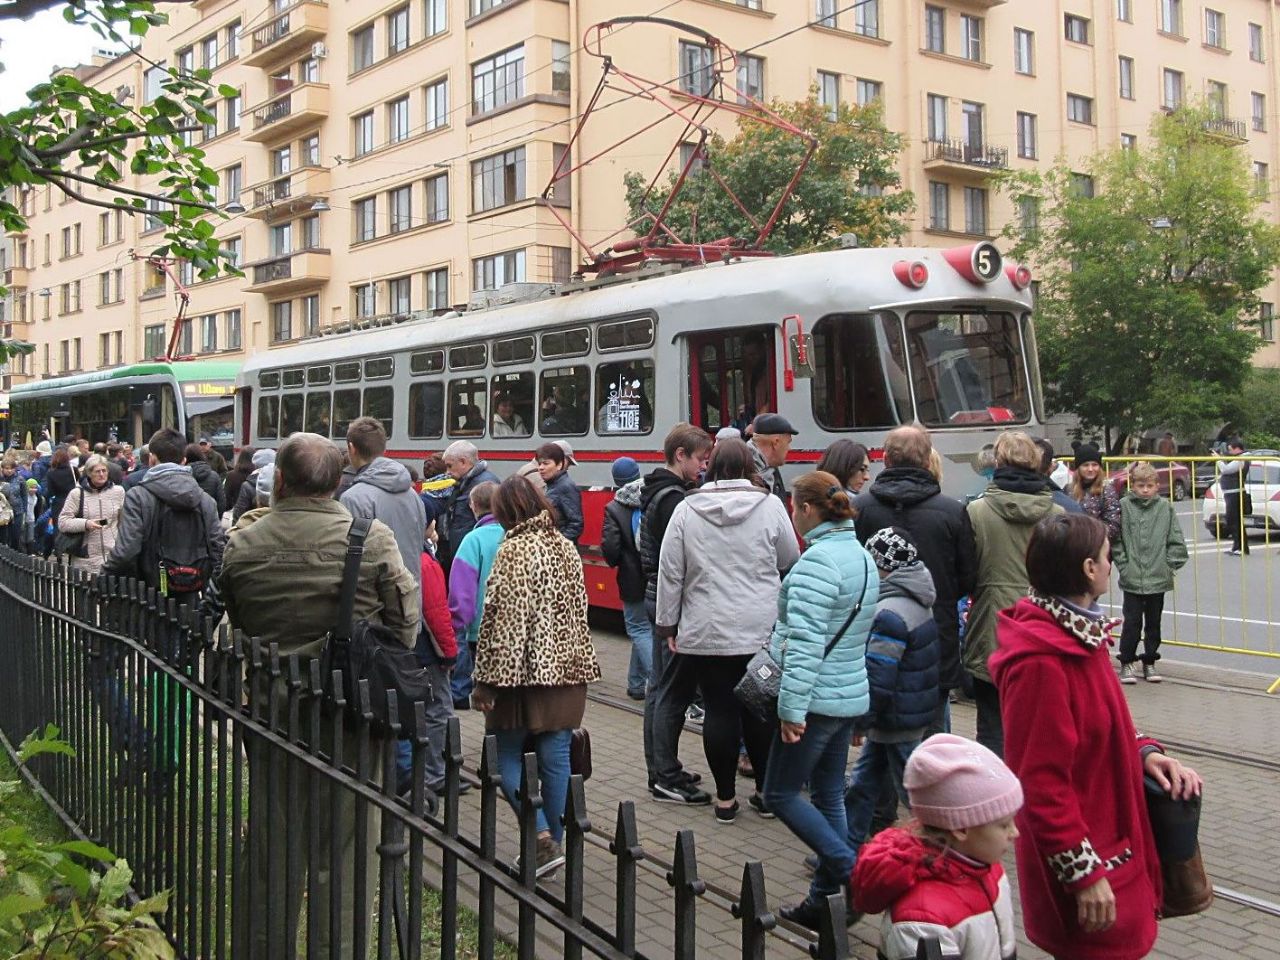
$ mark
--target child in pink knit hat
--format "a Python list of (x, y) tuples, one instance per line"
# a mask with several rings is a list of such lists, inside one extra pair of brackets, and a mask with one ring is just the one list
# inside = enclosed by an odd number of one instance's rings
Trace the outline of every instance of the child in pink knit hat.
[(851, 878), (852, 908), (859, 913), (883, 913), (880, 955), (887, 960), (909, 960), (916, 957), (918, 941), (928, 936), (939, 939), (943, 956), (972, 960), (1003, 960), (1015, 956), (1016, 940), (1009, 882), (999, 862), (1018, 834), (1013, 818), (1024, 802), (1020, 783), (1000, 758), (980, 744), (955, 735), (937, 734), (924, 741), (910, 756), (903, 775), (915, 820), (907, 829), (891, 828), (881, 832), (860, 850)]

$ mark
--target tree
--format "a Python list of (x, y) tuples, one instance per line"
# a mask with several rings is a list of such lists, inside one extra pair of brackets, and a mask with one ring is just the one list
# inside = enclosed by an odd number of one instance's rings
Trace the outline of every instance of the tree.
[[(70, 72), (60, 73), (28, 91), (28, 105), (0, 115), (0, 188), (11, 188), (8, 199), (0, 199), (0, 230), (21, 233), (28, 227), (17, 193), (44, 183), (86, 205), (122, 210), (135, 215), (147, 213), (166, 227), (162, 243), (149, 253), (189, 259), (202, 279), (215, 276), (226, 257), (213, 236), (214, 224), (207, 215), (222, 216), (215, 206), (218, 173), (204, 164), (205, 153), (184, 137), (216, 119), (212, 99), (238, 93), (232, 86), (211, 87), (209, 69), (182, 73), (170, 67), (153, 99), (126, 88), (112, 92), (95, 89)], [(27, 18), (43, 10), (61, 7), (66, 21), (87, 25), (108, 41), (123, 44), (168, 21), (150, 0), (0, 0), (0, 21)], [(13, 352), (29, 352), (29, 344), (0, 340), (0, 363)], [(139, 189), (126, 185), (137, 177), (155, 178), (153, 189)]]
[[(896, 161), (904, 138), (886, 129), (878, 101), (863, 107), (841, 104), (832, 118), (813, 91), (806, 101), (769, 103), (770, 109), (817, 139), (819, 146), (765, 247), (780, 254), (817, 248), (843, 233), (854, 233), (863, 247), (895, 242), (904, 232), (915, 201), (910, 191), (902, 189)], [(802, 159), (806, 146), (799, 138), (748, 117), (739, 117), (736, 134), (730, 141), (717, 134), (708, 139), (707, 153), (710, 163), (754, 215), (771, 209)], [(757, 231), (712, 177), (698, 173), (690, 177), (668, 213), (667, 222), (679, 236), (694, 242), (730, 236), (754, 238)], [(660, 210), (677, 178), (674, 172), (643, 202), (648, 179), (631, 171), (623, 177), (630, 216), (642, 235), (652, 221), (646, 215)]]
[(1084, 428), (1126, 434), (1163, 426), (1194, 437), (1218, 421), (1241, 390), (1257, 345), (1260, 304), (1256, 291), (1269, 282), (1280, 257), (1280, 230), (1257, 217), (1258, 198), (1246, 154), (1215, 136), (1214, 113), (1198, 105), (1153, 119), (1148, 146), (1101, 153), (1080, 173), (1062, 161), (1044, 176), (1022, 173), (1006, 175), (999, 186), (1021, 204), (1022, 215), (1004, 233), (1015, 241), (1013, 256), (1034, 261), (1040, 276), (1037, 330), (1048, 405), (1052, 411), (1076, 414)]

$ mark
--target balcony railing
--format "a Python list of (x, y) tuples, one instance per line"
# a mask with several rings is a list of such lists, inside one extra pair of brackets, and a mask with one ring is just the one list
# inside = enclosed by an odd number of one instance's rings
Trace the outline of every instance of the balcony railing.
[(250, 188), (251, 202), (248, 211), (249, 216), (261, 219), (268, 219), (276, 212), (296, 212), (319, 197), (329, 193), (329, 173), (325, 168), (318, 166), (305, 166), (273, 178)]
[(282, 137), (295, 130), (323, 119), (328, 115), (328, 88), (327, 84), (305, 83), (294, 87), (251, 109), (251, 130), (245, 135), (245, 139), (256, 142)]
[(291, 268), (292, 255), (283, 255), (272, 260), (254, 265), (253, 270), (253, 281), (254, 285), (290, 279), (292, 275)]
[(263, 294), (318, 288), (328, 282), (330, 271), (329, 250), (325, 248), (307, 248), (280, 255), (248, 265), (246, 269), (251, 270), (252, 280), (246, 290)]
[(265, 67), (287, 58), (309, 44), (324, 40), (328, 26), (328, 5), (318, 0), (299, 0), (266, 24), (254, 30), (251, 37), (250, 49), (244, 61), (251, 66)]
[(1009, 153), (1007, 148), (994, 146), (986, 143), (955, 139), (948, 140), (931, 140), (927, 142), (925, 161), (955, 164), (984, 169), (1002, 169), (1008, 167)]
[(1248, 138), (1247, 125), (1245, 121), (1226, 117), (1211, 117), (1203, 120), (1203, 129), (1205, 133), (1212, 137), (1239, 143), (1247, 142)]

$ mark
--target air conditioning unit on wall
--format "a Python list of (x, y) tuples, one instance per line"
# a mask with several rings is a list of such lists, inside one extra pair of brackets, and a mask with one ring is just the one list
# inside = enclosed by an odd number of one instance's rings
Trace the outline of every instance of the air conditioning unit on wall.
[(324, 59), (327, 55), (327, 48), (323, 42), (317, 42), (313, 44), (311, 51), (311, 56), (316, 59)]

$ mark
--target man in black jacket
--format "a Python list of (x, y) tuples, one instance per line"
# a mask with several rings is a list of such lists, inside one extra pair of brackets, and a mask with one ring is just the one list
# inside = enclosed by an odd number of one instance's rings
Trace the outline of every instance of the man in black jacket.
[(443, 455), (446, 471), (456, 481), (446, 499), (445, 508), (437, 518), (437, 559), (447, 575), (454, 555), (466, 534), (473, 529), (477, 521), (470, 508), (469, 499), (471, 490), (481, 482), (499, 482), (499, 478), (489, 470), (486, 462), (479, 458), (475, 444), (468, 440), (458, 440), (448, 445)]
[[(641, 493), (641, 519), (638, 541), (641, 566), (645, 579), (644, 603), (651, 626), (656, 620), (657, 582), (661, 547), (671, 516), (688, 491), (696, 488), (698, 477), (705, 470), (713, 445), (712, 438), (703, 429), (681, 422), (670, 431), (664, 441), (665, 466), (656, 469), (645, 477)], [(655, 770), (681, 766), (677, 758), (667, 758), (668, 762), (656, 763), (654, 730), (655, 706), (665, 687), (671, 653), (665, 640), (658, 638), (655, 632), (653, 642), (652, 671), (645, 695), (644, 729), (644, 748), (651, 793), (656, 800), (696, 804), (710, 804), (710, 795), (696, 787), (697, 780), (687, 774), (675, 782), (658, 784), (655, 780)], [(678, 743), (678, 730), (664, 742)]]
[(907, 530), (914, 538), (920, 559), (931, 574), (937, 591), (933, 611), (939, 639), (941, 702), (933, 723), (926, 730), (925, 737), (949, 729), (948, 691), (961, 686), (962, 672), (960, 661), (957, 604), (961, 597), (971, 593), (976, 584), (977, 562), (974, 534), (965, 507), (959, 500), (944, 495), (928, 468), (932, 447), (928, 433), (919, 426), (904, 426), (891, 431), (885, 439), (884, 469), (868, 489), (855, 499), (857, 536), (862, 543), (882, 528), (898, 526)]

